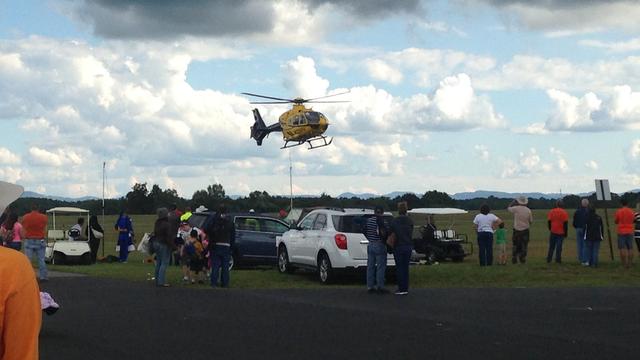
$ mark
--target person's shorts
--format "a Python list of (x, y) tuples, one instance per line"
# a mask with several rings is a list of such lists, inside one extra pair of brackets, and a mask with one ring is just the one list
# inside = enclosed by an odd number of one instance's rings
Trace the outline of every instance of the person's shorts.
[(626, 249), (630, 250), (634, 247), (632, 245), (633, 239), (633, 234), (629, 234), (621, 235), (619, 233), (618, 238), (618, 249)]
[(496, 249), (499, 255), (507, 253), (506, 252), (506, 243), (500, 243), (496, 244)]
[(202, 271), (204, 266), (204, 261), (201, 259), (194, 258), (190, 260), (189, 266), (191, 271), (198, 272)]

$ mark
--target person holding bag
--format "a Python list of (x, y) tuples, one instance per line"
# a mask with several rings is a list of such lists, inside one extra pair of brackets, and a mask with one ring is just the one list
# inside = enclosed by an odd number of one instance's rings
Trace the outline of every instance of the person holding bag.
[(97, 258), (97, 254), (101, 241), (104, 237), (104, 231), (99, 223), (96, 215), (91, 215), (88, 226), (85, 231), (85, 235), (89, 240), (91, 255), (92, 263), (96, 263)]

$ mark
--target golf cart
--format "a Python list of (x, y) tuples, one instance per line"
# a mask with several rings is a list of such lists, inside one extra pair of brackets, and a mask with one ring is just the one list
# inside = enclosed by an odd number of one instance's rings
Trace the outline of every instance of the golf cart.
[[(78, 263), (88, 265), (92, 263), (91, 258), (89, 242), (81, 237), (77, 237), (78, 234), (70, 233), (70, 227), (66, 230), (60, 223), (60, 215), (68, 216), (75, 215), (73, 224), (75, 224), (75, 218), (80, 217), (85, 217), (85, 225), (89, 223), (89, 211), (84, 209), (69, 207), (56, 207), (46, 211), (47, 215), (51, 217), (49, 224), (50, 225), (47, 235), (47, 246), (45, 252), (45, 260), (50, 263), (56, 265), (72, 263)], [(70, 240), (75, 237), (75, 240)]]
[[(459, 262), (463, 261), (465, 257), (473, 253), (473, 245), (468, 239), (466, 234), (457, 233), (453, 227), (454, 223), (453, 216), (460, 214), (467, 214), (466, 210), (454, 208), (417, 208), (408, 211), (409, 215), (426, 217), (427, 223), (419, 229), (420, 233), (418, 236), (414, 236), (414, 248), (417, 254), (422, 254), (427, 264), (433, 264), (439, 261), (450, 259), (454, 262)], [(447, 228), (437, 229), (434, 220), (435, 216), (447, 216), (448, 214), (451, 218)]]

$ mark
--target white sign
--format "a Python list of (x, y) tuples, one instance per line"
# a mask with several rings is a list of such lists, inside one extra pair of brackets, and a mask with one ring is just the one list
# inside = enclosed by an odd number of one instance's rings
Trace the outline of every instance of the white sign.
[(605, 200), (606, 201), (610, 201), (611, 199), (611, 195), (609, 185), (609, 181), (606, 179), (596, 179), (595, 182), (596, 192), (596, 196), (597, 200), (601, 201)]

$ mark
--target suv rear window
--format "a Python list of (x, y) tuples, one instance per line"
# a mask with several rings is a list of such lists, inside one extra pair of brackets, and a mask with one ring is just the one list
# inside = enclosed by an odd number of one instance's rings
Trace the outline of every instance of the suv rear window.
[[(374, 216), (373, 214), (368, 214), (364, 215), (333, 215), (332, 218), (335, 229), (340, 232), (351, 233), (362, 233), (364, 224), (365, 224), (367, 219)], [(391, 216), (384, 216), (385, 222), (389, 225), (394, 218)]]

